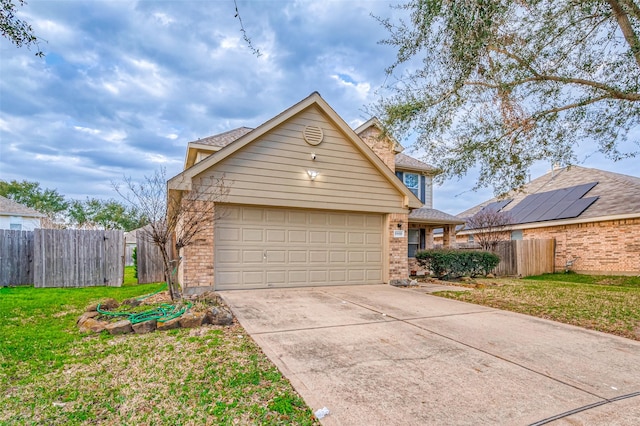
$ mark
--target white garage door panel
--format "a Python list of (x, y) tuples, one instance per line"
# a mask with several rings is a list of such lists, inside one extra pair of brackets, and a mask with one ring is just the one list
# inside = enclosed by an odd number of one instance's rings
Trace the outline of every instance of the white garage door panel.
[(215, 277), (216, 288), (220, 290), (229, 289), (360, 284), (382, 284), (382, 244), (383, 216), (378, 214), (371, 214), (291, 210), (242, 206), (225, 206), (221, 218), (216, 222)]

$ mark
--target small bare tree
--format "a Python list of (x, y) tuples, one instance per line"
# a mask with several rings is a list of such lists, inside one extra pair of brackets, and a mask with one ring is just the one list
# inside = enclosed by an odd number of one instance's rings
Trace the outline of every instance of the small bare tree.
[(205, 229), (212, 226), (215, 219), (214, 203), (220, 201), (229, 193), (223, 177), (214, 178), (210, 181), (210, 185), (197, 185), (190, 191), (167, 191), (166, 169), (162, 168), (150, 176), (145, 176), (142, 182), (134, 182), (131, 177), (124, 177), (124, 185), (116, 183), (112, 184), (116, 191), (145, 217), (148, 223), (143, 232), (139, 232), (137, 237), (146, 239), (158, 247), (162, 255), (165, 278), (173, 301), (181, 297), (180, 284), (176, 280), (174, 272), (178, 269), (181, 259), (179, 254), (182, 249), (194, 243), (198, 234)]
[(479, 244), (483, 250), (495, 251), (499, 241), (506, 240), (505, 228), (512, 223), (512, 216), (507, 212), (500, 212), (495, 209), (489, 208), (484, 208), (466, 220), (465, 228), (471, 231)]

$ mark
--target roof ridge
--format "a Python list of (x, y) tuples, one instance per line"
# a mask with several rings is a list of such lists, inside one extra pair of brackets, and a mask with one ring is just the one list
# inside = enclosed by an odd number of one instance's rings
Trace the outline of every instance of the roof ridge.
[(219, 133), (200, 138), (196, 140), (189, 142), (192, 143), (197, 143), (197, 142), (205, 140), (222, 136), (235, 132), (242, 129), (254, 130), (255, 129), (247, 126), (241, 126), (236, 128), (235, 128)]
[(604, 170), (592, 168), (583, 167), (579, 166), (574, 166), (587, 170), (603, 175), (602, 174), (609, 176), (612, 179), (617, 181), (627, 186), (636, 186), (636, 185), (640, 186), (640, 178), (630, 175), (623, 174)]

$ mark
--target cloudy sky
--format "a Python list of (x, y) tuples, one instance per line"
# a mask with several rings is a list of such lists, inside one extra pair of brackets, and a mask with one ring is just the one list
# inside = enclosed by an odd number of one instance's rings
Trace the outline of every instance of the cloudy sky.
[[(44, 60), (34, 56), (34, 51), (15, 47), (3, 38), (0, 42), (0, 179), (33, 180), (70, 198), (117, 198), (110, 183), (127, 175), (137, 179), (164, 165), (170, 177), (181, 171), (187, 142), (242, 126), (255, 127), (317, 90), (350, 125), (355, 126), (370, 118), (362, 111), (376, 99), (377, 91), (385, 80), (384, 68), (394, 62), (394, 49), (377, 44), (387, 34), (372, 16), (390, 17), (400, 13), (388, 6), (395, 0), (367, 1), (255, 1), (237, 0), (245, 29), (262, 56), (254, 55), (242, 38), (233, 0), (180, 1), (176, 0), (116, 1), (77, 0), (57, 1), (30, 0), (20, 13), (43, 41)], [(435, 189), (434, 207), (455, 214), (492, 196), (492, 190), (470, 192), (475, 176), (470, 175), (459, 181), (449, 181)], [(638, 176), (638, 168), (632, 159), (617, 163), (605, 160), (586, 145), (579, 154), (585, 165)], [(550, 167), (542, 163), (531, 171), (535, 178)]]

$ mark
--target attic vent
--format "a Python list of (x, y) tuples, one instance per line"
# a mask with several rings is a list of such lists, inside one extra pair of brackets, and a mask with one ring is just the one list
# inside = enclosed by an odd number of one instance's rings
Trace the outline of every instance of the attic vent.
[(316, 126), (306, 126), (303, 131), (303, 135), (306, 142), (311, 145), (317, 145), (321, 143), (323, 139), (323, 132), (321, 128)]

